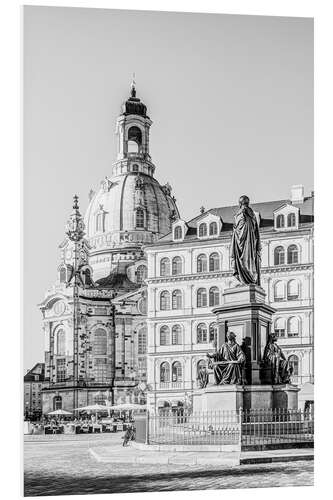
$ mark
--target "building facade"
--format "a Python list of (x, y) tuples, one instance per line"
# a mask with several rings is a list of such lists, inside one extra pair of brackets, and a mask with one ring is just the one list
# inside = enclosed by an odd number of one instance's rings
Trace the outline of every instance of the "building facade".
[(116, 132), (118, 140), (118, 153), (110, 175), (103, 178), (98, 190), (89, 192), (89, 204), (84, 217), (80, 214), (77, 197), (66, 228), (66, 236), (60, 247), (60, 261), (56, 283), (48, 290), (43, 301), (39, 306), (42, 313), (45, 344), (45, 386), (42, 392), (43, 414), (61, 408), (71, 411), (75, 408), (104, 401), (111, 392), (112, 402), (143, 401), (145, 397), (147, 333), (146, 319), (147, 301), (144, 281), (147, 275), (147, 263), (142, 246), (153, 242), (171, 231), (173, 221), (180, 217), (169, 183), (163, 186), (154, 178), (155, 166), (152, 162), (149, 147), (149, 133), (152, 122), (147, 114), (147, 108), (136, 95), (136, 90), (133, 82), (130, 96), (122, 105), (121, 113), (116, 122)]
[(44, 383), (45, 373), (45, 367), (44, 363), (37, 363), (34, 367), (27, 372), (24, 377), (24, 400), (23, 404), (24, 412), (25, 419), (30, 419), (34, 420), (40, 418), (42, 414), (42, 391)]
[[(172, 231), (157, 242), (145, 248), (148, 260), (148, 311), (147, 315), (148, 335), (148, 403), (152, 411), (163, 411), (191, 404), (191, 394), (197, 386), (197, 375), (200, 365), (206, 363), (206, 353), (213, 350), (216, 336), (216, 319), (211, 310), (221, 303), (223, 291), (238, 284), (231, 272), (230, 259), (230, 245), (234, 216), (238, 206), (216, 208), (203, 212), (189, 222), (179, 219), (173, 223)], [(313, 195), (305, 198), (303, 186), (292, 186), (290, 199), (251, 204), (259, 223), (262, 246), (262, 286), (266, 293), (266, 301), (276, 309), (270, 329), (277, 333), (279, 343), (293, 365), (293, 382), (300, 386), (310, 398), (313, 390)]]

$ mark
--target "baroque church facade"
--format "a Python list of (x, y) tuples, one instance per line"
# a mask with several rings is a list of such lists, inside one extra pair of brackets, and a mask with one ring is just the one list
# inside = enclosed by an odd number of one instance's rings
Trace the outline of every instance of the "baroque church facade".
[[(206, 352), (214, 352), (217, 333), (216, 317), (211, 311), (222, 302), (224, 290), (236, 286), (238, 281), (232, 276), (230, 250), (234, 214), (238, 211), (238, 206), (212, 208), (206, 212), (203, 208), (200, 214), (189, 222), (178, 218), (173, 224), (171, 233), (145, 248), (148, 260), (148, 309), (147, 313), (148, 325), (148, 405), (152, 412), (168, 412), (191, 404), (193, 391), (198, 388), (197, 381), (200, 366), (207, 363)], [(290, 199), (251, 204), (259, 224), (262, 245), (261, 284), (266, 294), (266, 302), (276, 310), (268, 330), (277, 334), (279, 344), (294, 367), (292, 382), (300, 387), (299, 402), (301, 408), (307, 400), (313, 400), (313, 338), (314, 334), (313, 305), (313, 208), (314, 196), (304, 196), (304, 187), (292, 186)], [(238, 344), (243, 345), (242, 331), (235, 331)]]
[(133, 82), (130, 96), (123, 104), (116, 125), (118, 152), (111, 174), (103, 179), (98, 190), (89, 192), (89, 204), (84, 217), (80, 213), (78, 199), (74, 197), (73, 209), (66, 227), (66, 236), (60, 247), (60, 261), (56, 283), (48, 290), (43, 301), (39, 306), (42, 314), (45, 345), (45, 380), (42, 395), (43, 414), (59, 408), (71, 411), (75, 408), (97, 403), (145, 402), (147, 371), (147, 328), (146, 324), (147, 294), (144, 282), (147, 276), (147, 262), (142, 247), (154, 242), (171, 231), (172, 222), (179, 219), (179, 213), (169, 184), (161, 186), (154, 177), (155, 168), (149, 152), (149, 133), (152, 122), (147, 114), (147, 107), (136, 95), (136, 89)]

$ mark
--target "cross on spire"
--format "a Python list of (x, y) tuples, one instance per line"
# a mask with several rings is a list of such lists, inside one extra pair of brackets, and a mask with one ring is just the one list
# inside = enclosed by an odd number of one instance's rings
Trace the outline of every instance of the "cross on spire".
[(136, 97), (136, 84), (135, 79), (135, 75), (134, 71), (132, 75), (131, 90), (131, 97)]

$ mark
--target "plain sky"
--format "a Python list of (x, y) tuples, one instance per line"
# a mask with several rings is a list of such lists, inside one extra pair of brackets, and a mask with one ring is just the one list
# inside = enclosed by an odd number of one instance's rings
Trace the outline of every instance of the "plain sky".
[(24, 140), (23, 158), (24, 198), (24, 370), (43, 360), (42, 316), (37, 306), (43, 299), (46, 291), (55, 281), (59, 259), (59, 245), (64, 237), (64, 226), (71, 209), (73, 193), (79, 194), (82, 213), (87, 209), (89, 189), (96, 190), (105, 175), (111, 175), (111, 167), (116, 158), (115, 123), (122, 102), (128, 97), (132, 72), (136, 73), (137, 95), (146, 103), (152, 122), (150, 146), (157, 179), (162, 183), (170, 182), (183, 218), (188, 219), (197, 215), (202, 205), (206, 208), (235, 204), (240, 194), (248, 194), (253, 202), (288, 198), (292, 184), (303, 184), (308, 195), (313, 187), (313, 19), (206, 14), (190, 14), (24, 6), (24, 54), (23, 58)]

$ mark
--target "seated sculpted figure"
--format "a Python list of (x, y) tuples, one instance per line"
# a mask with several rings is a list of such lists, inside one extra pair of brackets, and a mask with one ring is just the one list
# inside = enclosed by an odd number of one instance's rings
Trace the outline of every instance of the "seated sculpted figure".
[(242, 368), (245, 361), (245, 355), (236, 341), (236, 335), (232, 332), (227, 332), (227, 342), (223, 344), (215, 353), (211, 354), (207, 353), (210, 363), (210, 367), (213, 367), (214, 371), (215, 385), (233, 384), (243, 384), (242, 375)]
[(272, 384), (283, 384), (290, 383), (290, 378), (292, 374), (292, 367), (290, 363), (286, 358), (282, 350), (277, 343), (277, 338), (275, 334), (271, 334), (266, 345), (264, 352), (263, 360), (265, 364), (271, 368), (272, 378)]
[(201, 366), (198, 372), (197, 383), (198, 381), (198, 386), (201, 388), (205, 388), (208, 384), (209, 380), (209, 376), (206, 366)]

